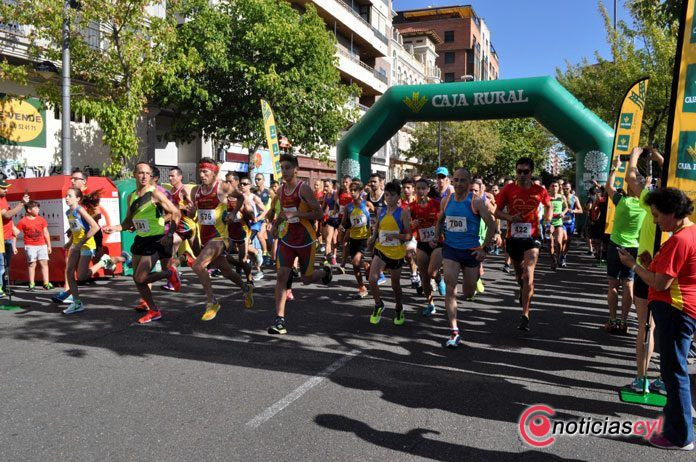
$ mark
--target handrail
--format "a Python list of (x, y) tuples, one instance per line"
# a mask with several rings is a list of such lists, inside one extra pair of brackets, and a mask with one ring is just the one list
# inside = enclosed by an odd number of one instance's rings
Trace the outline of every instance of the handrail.
[(349, 5), (342, 0), (336, 0), (336, 2), (340, 4), (347, 10), (371, 29), (374, 34), (386, 45), (388, 45), (388, 41), (387, 37), (383, 34), (371, 24)]

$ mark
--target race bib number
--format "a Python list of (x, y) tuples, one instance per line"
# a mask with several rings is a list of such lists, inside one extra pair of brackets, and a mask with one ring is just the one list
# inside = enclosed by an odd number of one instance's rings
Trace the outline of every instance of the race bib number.
[(198, 220), (200, 225), (204, 225), (213, 226), (216, 224), (215, 213), (215, 209), (203, 209), (198, 211)]
[(329, 217), (332, 218), (337, 218), (339, 214), (337, 211), (333, 210), (331, 210), (329, 214)]
[(532, 223), (511, 223), (511, 233), (512, 237), (519, 238), (532, 238)]
[(398, 246), (402, 244), (398, 238), (399, 231), (379, 231), (379, 241), (381, 245), (386, 246)]
[(427, 228), (423, 228), (419, 229), (419, 240), (422, 242), (431, 242), (435, 240), (435, 227), (431, 227)]
[(137, 233), (148, 233), (150, 232), (150, 228), (149, 221), (146, 219), (133, 219), (133, 224)]
[(74, 232), (78, 232), (82, 229), (80, 225), (77, 220), (71, 220), (69, 221), (70, 225), (70, 229)]
[(370, 216), (370, 227), (372, 227), (373, 228), (376, 224), (377, 221), (375, 216)]
[(447, 217), (446, 225), (449, 232), (467, 232), (467, 221), (466, 217), (456, 216)]
[(339, 215), (343, 215), (345, 210), (345, 206), (344, 205), (340, 205), (339, 208)]
[(361, 215), (353, 216), (351, 218), (351, 226), (354, 228), (360, 228), (366, 225), (367, 224), (367, 220), (364, 214), (359, 214)]
[[(287, 219), (288, 224), (289, 223), (299, 223), (301, 218), (294, 216)], [(295, 213), (297, 212), (297, 208), (295, 207), (288, 207), (282, 209), (286, 212)]]

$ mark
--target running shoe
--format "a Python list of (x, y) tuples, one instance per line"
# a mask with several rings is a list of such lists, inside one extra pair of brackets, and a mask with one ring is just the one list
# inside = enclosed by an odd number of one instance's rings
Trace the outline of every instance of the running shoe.
[(220, 270), (216, 268), (217, 269), (208, 270), (211, 278), (222, 278), (223, 276), (221, 271)]
[(324, 264), (323, 268), (324, 272), (324, 277), (323, 275), (322, 280), (323, 284), (328, 285), (331, 283), (333, 277), (331, 265)]
[(334, 255), (332, 255), (331, 260), (331, 264), (332, 266), (336, 266), (337, 264), (336, 256)]
[(511, 268), (510, 265), (506, 264), (504, 264), (502, 270), (505, 273), (509, 274), (511, 272)]
[(383, 272), (381, 272), (378, 279), (377, 283), (378, 285), (382, 285), (386, 283), (386, 278)]
[(253, 279), (253, 281), (259, 281), (264, 278), (264, 274), (263, 271), (258, 271), (254, 274)]
[(627, 388), (628, 388), (638, 393), (642, 393), (644, 391), (644, 387), (646, 380), (644, 377), (636, 377)]
[(667, 394), (664, 382), (660, 379), (662, 378), (657, 378), (650, 383), (649, 388), (650, 392), (657, 393), (662, 395), (666, 395)]
[(266, 254), (263, 257), (263, 266), (267, 267), (271, 267), (273, 266), (271, 260), (270, 255)]
[(555, 255), (551, 255), (551, 269), (552, 271), (556, 271), (558, 266), (557, 259)]
[(530, 330), (529, 325), (529, 317), (523, 314), (520, 318), (519, 324), (518, 325), (518, 329), (525, 332)]
[(186, 265), (190, 268), (194, 265), (195, 261), (193, 257), (191, 255), (187, 254), (186, 255)]
[(149, 307), (147, 303), (144, 299), (141, 298), (136, 306), (134, 307), (135, 311), (142, 312), (148, 311)]
[(161, 311), (159, 310), (152, 310), (148, 309), (145, 315), (138, 319), (138, 323), (141, 324), (146, 324), (152, 321), (155, 321), (161, 319)]
[(167, 283), (161, 286), (162, 289), (168, 291), (174, 291), (174, 289), (168, 281)]
[(440, 281), (437, 282), (437, 289), (440, 296), (445, 296), (446, 294), (446, 286), (444, 281), (441, 277)]
[(205, 311), (201, 319), (203, 321), (208, 321), (213, 320), (216, 316), (220, 308), (220, 304), (218, 303), (206, 303), (205, 310)]
[(84, 307), (81, 301), (79, 300), (75, 300), (77, 301), (74, 301), (65, 309), (62, 312), (67, 315), (72, 314), (83, 311)]
[(292, 290), (293, 289), (286, 289), (286, 301), (290, 301), (294, 300), (294, 296)]
[(99, 261), (99, 262), (103, 264), (104, 269), (108, 271), (113, 271), (115, 267), (116, 266), (111, 258), (108, 254), (103, 254)]
[[(58, 294), (52, 297), (51, 298), (52, 301), (56, 303), (63, 303), (63, 301), (67, 299), (70, 295), (69, 291), (61, 290)], [(0, 289), (1, 293), (2, 289)]]
[(482, 279), (479, 278), (477, 281), (475, 290), (477, 294), (483, 294), (485, 290), (484, 284), (482, 280)]
[(382, 313), (384, 309), (384, 304), (385, 303), (381, 302), (378, 304), (376, 304), (372, 314), (370, 317), (370, 323), (375, 325), (379, 323), (380, 322)]
[(567, 258), (564, 254), (560, 259), (560, 265), (562, 268), (566, 268), (567, 266)]
[(448, 348), (453, 349), (459, 346), (461, 342), (461, 337), (458, 330), (452, 330), (450, 336), (445, 345)]
[(244, 295), (244, 305), (246, 309), (250, 309), (253, 308), (254, 304), (253, 290), (254, 288), (253, 284), (245, 284), (242, 288)]
[(321, 245), (318, 249), (317, 252), (320, 254), (324, 254), (326, 249), (325, 245)]
[(169, 268), (170, 274), (168, 278), (168, 282), (169, 284), (175, 292), (179, 292), (181, 288), (181, 283), (180, 278), (178, 274), (178, 272), (175, 266), (170, 266)]
[(405, 322), (405, 315), (403, 307), (402, 306), (400, 310), (395, 310), (395, 316), (393, 320), (394, 325), (398, 326), (402, 326)]
[(416, 274), (411, 276), (411, 286), (413, 289), (417, 289), (421, 282), (419, 275)]
[(299, 270), (296, 268), (294, 266), (291, 270), (292, 275), (293, 279), (297, 279), (300, 278)]
[(610, 319), (603, 325), (604, 330), (610, 333), (615, 333), (618, 320), (614, 319)]
[(678, 446), (674, 444), (660, 433), (655, 432), (647, 441), (653, 446), (661, 449), (674, 450), (679, 450), (690, 451), (694, 449), (694, 441), (684, 446)]
[(35, 283), (29, 283), (28, 286), (28, 291), (34, 291), (35, 289)]
[(277, 316), (274, 321), (272, 325), (268, 328), (267, 333), (277, 335), (282, 335), (287, 334), (287, 330), (286, 326), (285, 317)]
[(428, 304), (426, 307), (421, 310), (421, 315), (426, 317), (430, 316), (436, 312), (436, 308), (434, 304)]
[(70, 295), (68, 297), (64, 299), (61, 303), (63, 304), (67, 304), (69, 305), (73, 303), (74, 301), (73, 297), (74, 296)]
[(121, 254), (121, 255), (125, 260), (123, 263), (123, 265), (128, 267), (132, 267), (132, 256), (129, 252), (123, 251)]
[(369, 294), (367, 288), (363, 286), (359, 289), (357, 295), (356, 293), (356, 298), (358, 299), (362, 299), (366, 298)]
[(621, 335), (627, 335), (628, 331), (627, 322), (624, 320), (617, 320), (616, 330), (614, 333)]
[(48, 282), (47, 282), (43, 284), (43, 289), (46, 290), (52, 290), (54, 287), (52, 283)]

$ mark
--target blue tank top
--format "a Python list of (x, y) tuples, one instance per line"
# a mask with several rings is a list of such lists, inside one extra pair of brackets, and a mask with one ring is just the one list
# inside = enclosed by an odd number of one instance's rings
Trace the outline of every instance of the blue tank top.
[(571, 223), (571, 224), (575, 222), (575, 213), (571, 212), (574, 210), (575, 206), (575, 201), (577, 200), (576, 196), (571, 194), (570, 196), (570, 200), (568, 202), (568, 206), (569, 210), (563, 218), (563, 222), (566, 223)]
[(481, 217), (473, 210), (473, 193), (469, 193), (463, 201), (456, 201), (454, 193), (450, 195), (444, 212), (445, 238), (444, 242), (447, 246), (459, 249), (472, 249), (480, 247), (479, 234), (481, 223)]
[(329, 210), (329, 215), (333, 212), (335, 205), (335, 200), (334, 193), (326, 197), (325, 202), (325, 203)]

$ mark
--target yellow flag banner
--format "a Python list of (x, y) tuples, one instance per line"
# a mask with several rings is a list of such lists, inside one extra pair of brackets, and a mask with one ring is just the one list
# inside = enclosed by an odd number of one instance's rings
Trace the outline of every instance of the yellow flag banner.
[[(696, 5), (696, 0), (683, 0), (672, 89), (664, 162), (663, 177), (663, 186), (669, 186), (678, 188), (688, 195), (691, 199), (696, 201), (696, 30), (694, 30), (694, 17)], [(691, 216), (692, 220), (696, 219), (696, 213)]]
[(271, 154), (271, 159), (273, 167), (274, 178), (278, 181), (280, 181), (281, 172), (280, 169), (280, 152), (275, 120), (270, 104), (261, 98), (261, 108), (263, 117), (266, 136), (269, 150)]
[[(647, 93), (649, 78), (646, 77), (635, 82), (628, 91), (625, 96), (618, 115), (616, 125), (612, 161), (618, 156), (626, 156), (630, 154), (634, 147), (639, 146), (644, 109)], [(614, 186), (616, 190), (622, 189), (626, 192), (625, 180), (628, 162), (624, 160), (616, 171)], [(611, 234), (613, 227), (615, 208), (613, 201), (608, 202), (607, 215), (604, 233)]]

